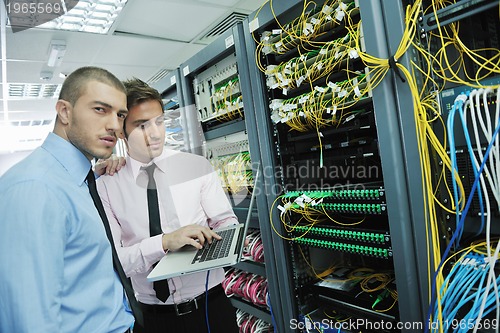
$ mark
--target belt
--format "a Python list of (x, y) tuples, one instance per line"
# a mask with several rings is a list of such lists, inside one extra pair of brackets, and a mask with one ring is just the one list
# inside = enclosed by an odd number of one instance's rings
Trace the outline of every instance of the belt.
[[(174, 313), (178, 316), (184, 315), (192, 312), (198, 309), (201, 305), (205, 298), (206, 293), (205, 292), (188, 301), (176, 304), (172, 304), (156, 305), (146, 304), (139, 302), (139, 305), (143, 312), (156, 314), (163, 313)], [(224, 294), (224, 290), (221, 285), (217, 285), (210, 289), (208, 292), (209, 299), (214, 296), (218, 296), (220, 294)]]

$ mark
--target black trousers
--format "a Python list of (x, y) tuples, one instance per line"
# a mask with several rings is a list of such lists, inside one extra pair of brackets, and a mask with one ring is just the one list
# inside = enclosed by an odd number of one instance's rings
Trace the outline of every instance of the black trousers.
[[(190, 313), (178, 316), (174, 312), (166, 313), (155, 313), (143, 312), (144, 320), (144, 327), (134, 327), (133, 332), (136, 333), (208, 333), (205, 311), (206, 307), (205, 300), (199, 303), (199, 308)], [(208, 316), (210, 328), (210, 333), (238, 333), (239, 331), (236, 321), (236, 310), (232, 305), (226, 295), (222, 292), (208, 298)], [(222, 288), (220, 285), (213, 288)]]

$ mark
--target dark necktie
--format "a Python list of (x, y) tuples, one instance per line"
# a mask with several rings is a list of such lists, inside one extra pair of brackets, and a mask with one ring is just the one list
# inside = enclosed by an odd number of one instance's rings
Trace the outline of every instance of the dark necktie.
[(113, 262), (113, 266), (118, 275), (125, 291), (137, 324), (141, 326), (143, 325), (143, 317), (138, 303), (135, 297), (133, 289), (129, 278), (126, 277), (116, 251), (113, 240), (108, 220), (103, 206), (97, 191), (94, 173), (91, 168), (86, 178), (90, 194), (101, 218), (105, 228), (106, 234), (111, 246)]
[[(155, 236), (163, 233), (161, 228), (159, 208), (158, 197), (156, 183), (154, 177), (155, 163), (143, 169), (147, 172), (149, 178), (147, 190), (147, 195), (149, 218), (149, 223), (150, 237)], [(166, 301), (170, 294), (167, 280), (162, 280), (153, 282), (153, 287), (156, 293), (157, 298), (164, 302)]]

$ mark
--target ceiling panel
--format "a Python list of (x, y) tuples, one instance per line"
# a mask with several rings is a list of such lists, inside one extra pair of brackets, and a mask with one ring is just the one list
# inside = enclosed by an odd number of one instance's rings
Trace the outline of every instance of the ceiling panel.
[[(106, 43), (106, 47), (101, 48), (96, 54), (96, 61), (103, 63), (134, 64), (137, 65), (159, 66), (164, 63), (166, 58), (178, 52), (184, 47), (184, 43), (178, 43), (166, 41), (160, 41), (151, 39), (117, 36), (112, 36)], [(126, 48), (122, 47), (127, 44)]]
[(243, 1), (239, 1), (237, 5), (235, 6), (239, 9), (249, 10), (247, 11), (250, 13), (251, 13), (255, 11), (261, 7), (264, 3), (267, 3), (267, 1), (259, 0), (245, 0)]
[(46, 82), (55, 83), (62, 83), (63, 79), (58, 76), (59, 72), (67, 68), (69, 70), (68, 66), (62, 66), (56, 69), (50, 68), (46, 65), (45, 61), (26, 61), (10, 60), (6, 62), (8, 63), (7, 72), (7, 81), (10, 83), (44, 83), (40, 79), (40, 74), (42, 70), (48, 70), (54, 72), (54, 76), (52, 80)]
[(215, 5), (221, 5), (231, 7), (235, 5), (240, 1), (238, 0), (196, 0), (200, 3), (207, 3)]
[[(38, 107), (35, 111), (33, 108), (33, 101), (27, 100), (22, 101), (18, 100), (8, 100), (8, 106), (9, 110), (8, 115), (9, 119), (17, 119), (15, 120), (23, 119), (23, 120), (32, 118), (37, 119), (49, 116), (55, 114), (55, 105), (56, 99), (40, 99), (35, 102)], [(4, 120), (3, 102), (0, 106), (0, 112), (2, 112), (0, 119), (0, 121)]]
[[(209, 4), (200, 3), (194, 4), (174, 3), (162, 1), (149, 1), (146, 9), (142, 1), (132, 1), (123, 11), (122, 16), (116, 28), (115, 32), (122, 32), (138, 34), (146, 36), (152, 36), (181, 41), (186, 42), (190, 42), (197, 36), (203, 32), (205, 28), (217, 21), (225, 13), (227, 9), (223, 7), (210, 6)], [(182, 15), (176, 15), (176, 13), (182, 13)]]
[[(9, 26), (4, 37), (6, 45), (7, 83), (33, 83), (60, 84), (64, 81), (58, 73), (68, 74), (80, 67), (90, 65), (105, 68), (122, 80), (135, 77), (148, 81), (163, 69), (174, 69), (200, 51), (210, 42), (216, 38), (200, 40), (209, 30), (234, 11), (247, 14), (256, 11), (265, 0), (129, 0), (109, 34), (105, 35), (77, 32), (69, 32), (32, 28), (14, 34)], [(5, 115), (8, 115), (9, 123), (13, 121), (51, 119), (55, 117), (55, 99), (46, 99), (7, 100), (9, 114), (4, 113), (2, 85), (0, 83), (0, 127), (4, 123)], [(49, 44), (52, 39), (65, 40), (66, 50), (61, 66), (53, 68), (47, 65)], [(52, 79), (45, 81), (40, 80), (41, 71), (52, 71)], [(4, 132), (5, 126), (0, 132), (0, 142)]]

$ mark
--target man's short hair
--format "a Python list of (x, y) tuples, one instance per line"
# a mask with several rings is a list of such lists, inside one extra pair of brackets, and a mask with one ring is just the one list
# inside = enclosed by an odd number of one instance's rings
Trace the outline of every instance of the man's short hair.
[[(148, 101), (158, 101), (160, 105), (162, 110), (164, 109), (164, 104), (161, 96), (159, 92), (155, 89), (143, 81), (137, 78), (133, 78), (123, 82), (127, 92), (127, 106), (128, 110), (135, 106)], [(123, 124), (123, 133), (127, 138), (128, 134), (126, 130), (126, 119)]]
[(143, 81), (137, 78), (133, 78), (123, 82), (127, 92), (127, 107), (129, 110), (133, 107), (146, 101), (155, 100), (159, 102), (163, 111), (164, 104), (161, 96), (159, 92), (155, 89)]
[(89, 66), (82, 67), (74, 71), (65, 79), (58, 98), (67, 101), (72, 105), (84, 94), (88, 82), (95, 81), (108, 85), (126, 94), (126, 89), (122, 82), (114, 75), (108, 71), (102, 68)]

